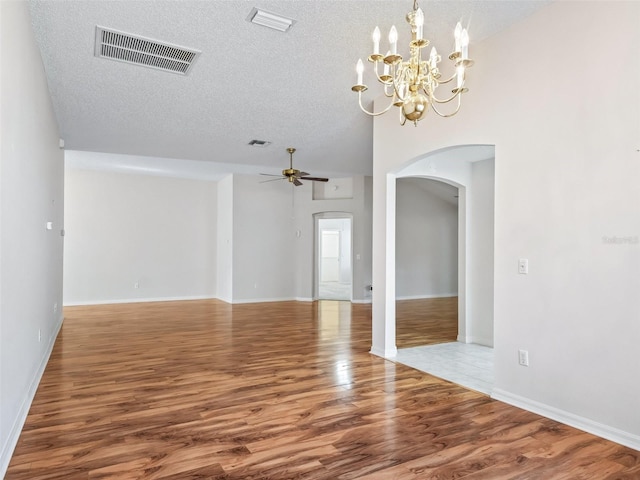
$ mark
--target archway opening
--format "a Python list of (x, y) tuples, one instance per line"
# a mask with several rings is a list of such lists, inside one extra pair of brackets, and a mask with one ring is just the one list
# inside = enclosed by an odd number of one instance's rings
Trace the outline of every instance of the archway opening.
[[(450, 342), (440, 343), (444, 338), (431, 334), (432, 338), (420, 338), (423, 332), (416, 330), (414, 346), (419, 341), (436, 344), (430, 352), (438, 352), (425, 360), (415, 356), (414, 347), (398, 351), (397, 356), (398, 361), (490, 394), (493, 382), (492, 350), (493, 344), (493, 246), (495, 163), (493, 146), (460, 146), (429, 153), (410, 162), (395, 174), (395, 202), (387, 204), (388, 209), (393, 208), (392, 216), (397, 230), (403, 222), (403, 210), (402, 189), (407, 180), (416, 181), (415, 177), (444, 183), (457, 187), (458, 194), (457, 217), (457, 334), (449, 332)], [(400, 232), (394, 231), (395, 247), (392, 253), (395, 263), (395, 286), (387, 291), (394, 292), (394, 298), (386, 298), (386, 303), (401, 300), (406, 281), (403, 264), (406, 260), (402, 244), (408, 241), (400, 237)], [(401, 348), (409, 343), (402, 336), (412, 335), (400, 326), (404, 309), (397, 304), (394, 309), (394, 327), (390, 331), (397, 332), (396, 345)], [(432, 258), (430, 269), (437, 270), (437, 265), (432, 260), (438, 256), (438, 249), (434, 243), (432, 251), (422, 255)], [(445, 371), (433, 371), (433, 365), (447, 366)], [(419, 237), (408, 240), (420, 245), (425, 237)], [(427, 315), (421, 320), (426, 323), (435, 321)], [(476, 364), (484, 364), (484, 369), (476, 369)], [(463, 358), (468, 352), (472, 352), (470, 358)], [(484, 355), (486, 355), (479, 361), (475, 355)], [(421, 305), (428, 310), (435, 306)], [(434, 230), (436, 222), (428, 228)], [(421, 245), (425, 249), (429, 250), (429, 245)], [(430, 293), (426, 292), (421, 296), (428, 297)], [(427, 367), (420, 364), (427, 361)], [(422, 277), (429, 276), (423, 271)], [(424, 299), (427, 303), (434, 300)], [(420, 318), (415, 325), (420, 325)]]
[(398, 349), (456, 341), (458, 336), (458, 187), (441, 181), (417, 177), (405, 177), (396, 179), (396, 344)]

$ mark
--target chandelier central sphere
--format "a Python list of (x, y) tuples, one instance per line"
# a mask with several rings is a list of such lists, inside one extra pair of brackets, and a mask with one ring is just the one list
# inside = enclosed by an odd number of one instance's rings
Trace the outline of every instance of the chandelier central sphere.
[(423, 115), (428, 111), (429, 103), (429, 99), (424, 95), (413, 91), (404, 101), (402, 107), (402, 113), (404, 117), (410, 121), (416, 122), (422, 119)]
[[(397, 52), (398, 33), (394, 25), (389, 32), (389, 49), (386, 55), (380, 54), (380, 29), (376, 26), (372, 35), (373, 45), (373, 52), (367, 59), (372, 63), (375, 75), (382, 88), (384, 95), (391, 100), (385, 108), (379, 112), (369, 111), (362, 105), (362, 95), (368, 88), (363, 82), (364, 65), (361, 58), (356, 64), (357, 82), (351, 89), (358, 94), (359, 107), (368, 115), (375, 116), (384, 114), (393, 106), (400, 107), (400, 122), (402, 126), (408, 120), (416, 125), (423, 118), (430, 108), (440, 117), (451, 117), (459, 111), (461, 104), (461, 95), (469, 90), (465, 87), (466, 69), (472, 66), (474, 62), (468, 58), (469, 35), (459, 21), (454, 30), (455, 49), (448, 57), (452, 62), (454, 73), (444, 80), (439, 68), (441, 57), (433, 46), (427, 61), (422, 59), (422, 50), (431, 43), (423, 37), (424, 21), (424, 13), (414, 0), (413, 10), (405, 15), (411, 29), (411, 38), (409, 59), (405, 60)], [(451, 90), (451, 94), (444, 98), (437, 98), (436, 91), (440, 86), (454, 82), (456, 86)], [(440, 111), (436, 105), (450, 103), (455, 105), (452, 111), (445, 113)]]

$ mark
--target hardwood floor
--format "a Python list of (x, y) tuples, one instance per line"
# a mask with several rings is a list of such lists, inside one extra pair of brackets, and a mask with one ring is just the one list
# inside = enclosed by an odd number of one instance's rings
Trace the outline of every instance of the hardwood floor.
[(404, 366), (370, 355), (370, 306), (341, 302), (248, 304), (232, 306), (219, 301), (190, 301), (65, 308), (65, 320), (9, 467), (6, 479), (344, 479), (640, 479), (640, 453), (513, 407)]
[(396, 344), (398, 348), (407, 348), (425, 345), (456, 341), (458, 332), (458, 297), (441, 297), (441, 298), (406, 300), (396, 302)]

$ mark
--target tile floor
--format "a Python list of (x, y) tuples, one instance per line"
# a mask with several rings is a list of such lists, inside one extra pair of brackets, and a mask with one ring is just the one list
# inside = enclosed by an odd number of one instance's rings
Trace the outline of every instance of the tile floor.
[(351, 301), (351, 292), (352, 288), (351, 284), (344, 284), (337, 282), (320, 282), (319, 285), (318, 295), (319, 299), (328, 300), (344, 300)]
[(397, 356), (392, 360), (476, 391), (490, 395), (493, 387), (493, 348), (474, 344), (468, 344), (457, 342), (452, 342), (402, 349), (398, 350)]

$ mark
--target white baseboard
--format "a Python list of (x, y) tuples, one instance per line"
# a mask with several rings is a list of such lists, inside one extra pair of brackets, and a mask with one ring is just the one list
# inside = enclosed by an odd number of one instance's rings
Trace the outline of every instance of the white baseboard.
[(261, 303), (283, 302), (294, 301), (298, 300), (294, 297), (287, 297), (285, 298), (265, 298), (243, 299), (235, 299), (230, 303), (235, 304)]
[(99, 300), (72, 302), (67, 302), (63, 303), (63, 306), (77, 306), (98, 305), (115, 304), (138, 303), (173, 301), (203, 300), (213, 299), (217, 299), (217, 297), (208, 295), (206, 296), (187, 296), (165, 297), (135, 298), (121, 299)]
[(554, 407), (519, 396), (503, 390), (494, 388), (490, 396), (495, 399), (540, 415), (595, 435), (631, 448), (640, 451), (640, 436), (603, 424), (594, 421)]
[(384, 358), (393, 358), (397, 356), (397, 349), (395, 346), (392, 348), (384, 350), (383, 349), (379, 349), (373, 346), (372, 346), (369, 353)]
[(471, 338), (473, 337), (468, 336), (464, 336), (459, 334), (456, 339), (458, 341), (456, 342), (465, 343), (472, 343)]
[[(216, 299), (232, 304), (264, 303), (292, 301), (305, 302), (311, 302), (316, 301), (312, 298), (308, 297), (265, 298), (243, 299), (238, 299), (231, 301), (213, 296), (177, 296), (175, 297), (164, 297), (142, 298), (118, 299), (106, 300), (78, 301), (66, 302), (62, 306), (80, 306), (99, 305), (118, 304), (175, 301), (203, 300)], [(352, 303), (370, 304), (372, 299), (365, 299), (363, 300), (351, 300)]]
[(440, 298), (444, 298), (457, 297), (459, 293), (443, 293), (439, 294), (432, 294), (420, 295), (400, 296), (396, 296), (396, 300), (410, 300), (425, 299)]
[[(286, 302), (288, 301), (307, 302), (313, 302), (319, 300), (309, 297), (297, 297), (293, 298), (271, 298), (249, 299), (245, 299), (235, 300), (231, 303), (235, 304), (256, 303)], [(370, 301), (362, 300), (351, 300), (351, 303), (370, 303)]]
[(37, 370), (31, 380), (28, 390), (24, 396), (22, 403), (5, 442), (0, 453), (0, 477), (3, 478), (9, 465), (12, 456), (18, 441), (40, 381), (45, 370), (64, 319), (62, 312), (60, 313), (57, 324), (54, 328), (54, 332), (51, 337), (46, 349), (44, 352)]
[[(226, 302), (228, 303), (237, 304), (260, 303), (285, 302), (291, 301), (302, 302), (309, 302), (309, 303), (319, 300), (309, 297), (296, 297), (294, 298), (270, 298), (248, 299), (243, 299), (235, 300), (232, 302)], [(350, 303), (359, 303), (364, 304), (371, 303), (371, 300), (351, 300)]]
[(482, 337), (469, 336), (465, 336), (457, 335), (457, 341), (461, 343), (474, 344), (485, 346), (493, 348), (493, 339)]

